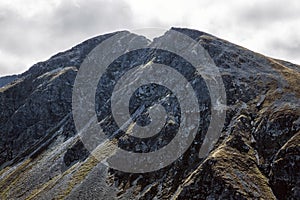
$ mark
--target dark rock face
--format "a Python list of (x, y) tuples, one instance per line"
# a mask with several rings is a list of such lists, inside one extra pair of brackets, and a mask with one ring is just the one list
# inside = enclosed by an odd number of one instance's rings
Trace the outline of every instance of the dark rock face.
[[(98, 120), (108, 136), (119, 129), (110, 111), (110, 96), (117, 80), (127, 71), (133, 67), (153, 62), (167, 65), (179, 71), (191, 83), (201, 106), (200, 128), (192, 144), (180, 158), (170, 165), (155, 172), (136, 174), (126, 173), (108, 168), (95, 159), (84, 147), (75, 128), (72, 116), (72, 89), (79, 67), (89, 52), (99, 44), (116, 33), (109, 34), (90, 39), (65, 52), (60, 53), (52, 57), (47, 61), (39, 63), (7, 84), (0, 86), (0, 191), (2, 199), (173, 199), (298, 199), (300, 195), (300, 139), (300, 92), (299, 87), (300, 81), (299, 66), (283, 61), (271, 59), (205, 33), (189, 29), (173, 28), (172, 30), (180, 32), (199, 42), (210, 55), (220, 71), (226, 91), (227, 99), (225, 124), (220, 138), (208, 156), (200, 159), (198, 154), (209, 124), (211, 105), (207, 87), (201, 76), (197, 74), (191, 65), (178, 56), (166, 51), (146, 49), (130, 52), (115, 60), (100, 80), (95, 101)], [(130, 100), (129, 110), (132, 115), (142, 103), (148, 108), (153, 106), (153, 102), (161, 101), (168, 115), (167, 121), (162, 132), (158, 136), (140, 140), (120, 134), (116, 136), (117, 145), (127, 151), (147, 153), (158, 149), (168, 144), (176, 134), (180, 121), (178, 101), (172, 91), (155, 84), (149, 84), (141, 87), (135, 91)], [(140, 36), (134, 36), (132, 42), (143, 41), (149, 45), (163, 43), (169, 32), (151, 42)], [(135, 121), (144, 126), (149, 123), (149, 114), (146, 108)], [(111, 148), (107, 144), (107, 152)]]
[(69, 149), (67, 151), (65, 154), (63, 159), (67, 167), (69, 167), (72, 163), (80, 161), (80, 160), (83, 161), (88, 157), (89, 153), (89, 151), (84, 148), (84, 144), (80, 141), (79, 141), (76, 143)]
[(270, 178), (270, 182), (276, 196), (280, 199), (295, 199), (299, 198), (300, 194), (300, 190), (299, 186), (300, 184), (299, 180), (300, 172), (299, 173), (300, 165), (300, 161), (299, 163), (300, 157), (299, 147), (300, 141), (300, 133), (298, 132), (281, 148), (275, 156), (274, 160), (271, 167)]
[[(78, 68), (86, 55), (98, 44), (105, 39), (113, 34), (95, 37), (79, 45), (66, 52), (57, 54), (47, 61), (36, 64), (24, 74), (19, 75), (19, 78), (9, 85), (1, 88), (0, 99), (1, 118), (0, 121), (0, 134), (2, 138), (0, 142), (0, 157), (0, 164), (11, 161), (21, 153), (27, 150), (29, 147), (34, 145), (47, 136), (48, 131), (61, 121), (65, 116), (71, 112), (72, 92), (72, 88)], [(76, 131), (71, 129), (71, 132)]]
[(12, 82), (19, 77), (17, 75), (14, 75), (10, 76), (0, 77), (0, 87), (2, 87)]

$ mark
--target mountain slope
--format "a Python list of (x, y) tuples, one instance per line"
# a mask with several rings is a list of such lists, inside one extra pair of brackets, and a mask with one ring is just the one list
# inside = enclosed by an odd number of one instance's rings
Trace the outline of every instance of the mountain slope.
[[(220, 71), (226, 91), (227, 100), (225, 124), (220, 138), (214, 148), (206, 158), (199, 158), (198, 153), (209, 123), (211, 104), (206, 84), (183, 59), (169, 52), (145, 50), (131, 52), (117, 59), (110, 67), (107, 78), (102, 81), (107, 88), (98, 91), (97, 101), (102, 102), (106, 99), (112, 86), (111, 80), (136, 63), (144, 65), (151, 61), (173, 67), (186, 76), (189, 81), (195, 83), (198, 100), (202, 103), (200, 124), (201, 126), (192, 144), (180, 158), (170, 165), (158, 171), (140, 174), (126, 173), (109, 168), (99, 162), (86, 150), (75, 129), (72, 114), (72, 90), (76, 75), (82, 62), (89, 52), (99, 44), (116, 33), (99, 36), (86, 41), (65, 52), (60, 53), (43, 62), (38, 63), (11, 83), (0, 88), (0, 163), (1, 167), (0, 176), (1, 199), (171, 199), (297, 199), (300, 195), (299, 185), (300, 181), (300, 146), (299, 142), (300, 130), (300, 66), (267, 57), (213, 36), (196, 30), (172, 28), (172, 31), (177, 31), (190, 37), (199, 42), (209, 54)], [(96, 108), (99, 113), (107, 114), (98, 118), (104, 119), (106, 129), (114, 130), (111, 112), (106, 113), (104, 105)], [(134, 35), (132, 42), (141, 41), (151, 46), (156, 43), (163, 43), (169, 35), (169, 32), (151, 42), (142, 36)], [(128, 147), (136, 151), (146, 152), (154, 146), (160, 148), (160, 142), (151, 140), (143, 146), (135, 145)], [(146, 87), (136, 94), (142, 102), (148, 100), (143, 94), (154, 85)], [(166, 136), (162, 137), (163, 143), (170, 141), (174, 130), (168, 128)], [(153, 87), (158, 92), (151, 94), (157, 97), (165, 94), (163, 88)], [(121, 137), (117, 145), (126, 146)], [(112, 147), (107, 143), (103, 155)], [(133, 106), (140, 104), (138, 100), (133, 102)], [(125, 49), (131, 44), (125, 44)]]

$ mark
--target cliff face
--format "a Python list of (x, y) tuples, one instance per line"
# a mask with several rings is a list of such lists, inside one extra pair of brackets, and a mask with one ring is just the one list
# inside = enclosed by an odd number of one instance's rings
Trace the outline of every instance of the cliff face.
[(0, 77), (0, 87), (2, 87), (10, 83), (19, 77), (17, 75), (14, 75), (10, 76)]
[[(82, 43), (65, 52), (55, 55), (47, 61), (38, 63), (26, 72), (20, 75), (16, 79), (0, 88), (0, 185), (1, 199), (171, 199), (298, 199), (300, 195), (300, 88), (300, 66), (261, 55), (208, 34), (194, 30), (174, 28), (171, 30), (181, 32), (199, 42), (210, 55), (221, 74), (227, 97), (225, 124), (221, 136), (207, 157), (199, 158), (198, 154), (209, 123), (211, 104), (207, 87), (201, 76), (197, 75), (190, 65), (174, 54), (150, 49), (131, 52), (117, 59), (110, 67), (101, 83), (103, 87), (98, 90), (96, 96), (98, 119), (110, 134), (112, 130), (118, 129), (108, 108), (109, 96), (114, 85), (112, 80), (116, 80), (128, 69), (137, 63), (144, 65), (151, 61), (173, 67), (182, 74), (192, 83), (199, 101), (203, 106), (200, 111), (202, 117), (199, 122), (200, 126), (194, 141), (184, 154), (172, 164), (157, 171), (145, 173), (126, 173), (106, 167), (92, 156), (81, 141), (75, 128), (72, 113), (72, 91), (77, 72), (86, 55), (99, 44), (117, 33), (113, 33), (93, 38)], [(165, 126), (165, 134), (158, 138), (154, 138), (137, 143), (134, 139), (125, 140), (122, 136), (117, 136), (118, 147), (135, 152), (145, 152), (154, 151), (168, 144), (177, 131), (180, 120), (176, 120), (176, 99), (167, 89), (154, 84), (150, 84), (142, 87), (134, 93), (130, 108), (132, 113), (141, 103), (162, 100), (174, 120)], [(151, 42), (142, 36), (133, 35), (133, 41), (139, 40), (150, 46), (156, 43), (163, 43), (169, 32)], [(147, 124), (147, 110), (137, 120), (142, 124)], [(175, 43), (175, 48), (182, 48)], [(110, 148), (109, 144), (103, 148)]]

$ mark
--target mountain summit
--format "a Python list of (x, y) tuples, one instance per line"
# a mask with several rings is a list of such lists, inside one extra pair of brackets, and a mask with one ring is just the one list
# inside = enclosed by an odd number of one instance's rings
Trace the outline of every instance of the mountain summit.
[[(150, 41), (145, 37), (125, 32), (116, 32), (92, 38), (66, 51), (55, 55), (46, 61), (35, 64), (26, 72), (17, 76), (0, 79), (0, 199), (269, 199), (299, 199), (300, 192), (300, 66), (288, 62), (267, 57), (203, 32), (181, 28), (173, 28), (162, 36)], [(127, 151), (146, 154), (167, 146), (175, 135), (183, 121), (180, 117), (179, 99), (168, 88), (153, 84), (143, 85), (135, 91), (130, 99), (129, 113), (133, 116), (141, 105), (145, 105), (149, 108), (139, 113), (134, 122), (145, 126), (150, 123), (149, 112), (154, 102), (160, 102), (164, 107), (168, 116), (162, 132), (148, 139), (138, 139), (127, 134), (112, 134), (119, 130), (110, 109), (111, 102), (110, 97), (117, 81), (134, 66), (141, 66), (140, 73), (145, 70), (144, 66), (150, 63), (163, 64), (175, 69), (186, 78), (194, 90), (200, 106), (199, 128), (191, 145), (175, 162), (156, 171), (144, 173), (127, 173), (110, 168), (97, 160), (86, 147), (75, 127), (72, 111), (72, 94), (76, 76), (87, 55), (100, 44), (119, 33), (128, 33), (132, 38), (131, 42), (114, 47), (117, 52), (119, 48), (127, 49), (138, 41), (149, 48), (127, 52), (113, 61), (99, 82), (95, 97), (97, 118), (100, 125), (104, 129), (109, 141), (102, 146), (104, 154), (111, 150), (112, 143)], [(168, 39), (170, 31), (175, 31), (185, 35), (199, 43), (207, 52), (219, 71), (226, 92), (227, 102), (223, 106), (226, 113), (224, 125), (220, 136), (206, 157), (199, 158), (199, 151), (209, 127), (213, 106), (210, 96), (209, 88), (190, 63), (174, 53), (150, 48), (158, 44), (163, 44)], [(179, 42), (174, 41), (172, 45), (176, 49), (183, 49)], [(187, 90), (183, 85), (177, 85), (178, 91)], [(188, 127), (185, 131), (189, 132), (194, 127)], [(125, 90), (120, 96), (126, 96)]]

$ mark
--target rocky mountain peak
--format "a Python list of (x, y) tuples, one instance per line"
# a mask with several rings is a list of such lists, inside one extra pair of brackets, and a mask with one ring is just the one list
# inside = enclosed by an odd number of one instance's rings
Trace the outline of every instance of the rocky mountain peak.
[[(168, 32), (150, 42), (144, 37), (126, 32), (116, 32), (94, 37), (64, 52), (58, 53), (46, 61), (37, 63), (24, 73), (17, 76), (0, 79), (0, 191), (1, 199), (298, 199), (300, 195), (299, 185), (300, 181), (300, 148), (299, 144), (300, 128), (300, 66), (287, 62), (267, 57), (203, 32), (184, 28), (171, 28)], [(180, 117), (180, 99), (170, 90), (157, 84), (145, 84), (133, 92), (129, 105), (130, 115), (135, 116), (132, 128), (137, 124), (145, 126), (151, 122), (149, 110), (154, 107), (153, 102), (159, 102), (165, 109), (167, 117), (161, 133), (150, 138), (139, 139), (123, 132), (114, 135), (120, 128), (115, 121), (111, 109), (111, 95), (119, 80), (129, 71), (133, 77), (145, 71), (145, 66), (154, 63), (170, 66), (183, 76), (190, 83), (199, 104), (199, 127), (192, 143), (181, 156), (169, 165), (155, 171), (144, 173), (128, 173), (108, 167), (95, 158), (85, 145), (75, 127), (72, 109), (72, 94), (75, 81), (84, 60), (98, 45), (119, 33), (129, 34), (132, 40), (128, 43), (116, 43), (113, 50), (128, 49), (134, 44), (142, 44), (148, 48), (127, 52), (113, 61), (99, 81), (95, 97), (97, 120), (109, 139), (102, 145), (103, 155), (113, 152), (113, 145), (130, 152), (147, 154), (167, 146), (175, 136), (180, 126), (184, 122)], [(171, 31), (176, 31), (191, 38), (202, 46), (218, 69), (227, 97), (226, 102), (212, 102), (210, 94), (211, 89), (206, 83), (204, 77), (195, 70), (192, 64), (174, 53), (151, 48), (164, 43), (168, 38)], [(211, 117), (216, 106), (226, 113), (220, 136), (207, 156), (203, 158), (198, 156), (211, 122)], [(180, 92), (188, 89), (179, 84), (175, 89)], [(184, 48), (175, 40), (173, 44), (175, 49)], [(191, 125), (184, 130), (189, 131), (194, 130)], [(133, 70), (138, 66), (143, 66), (138, 71)], [(143, 105), (146, 109), (138, 112)], [(125, 90), (120, 96), (126, 96)], [(163, 74), (164, 70), (156, 72)]]

